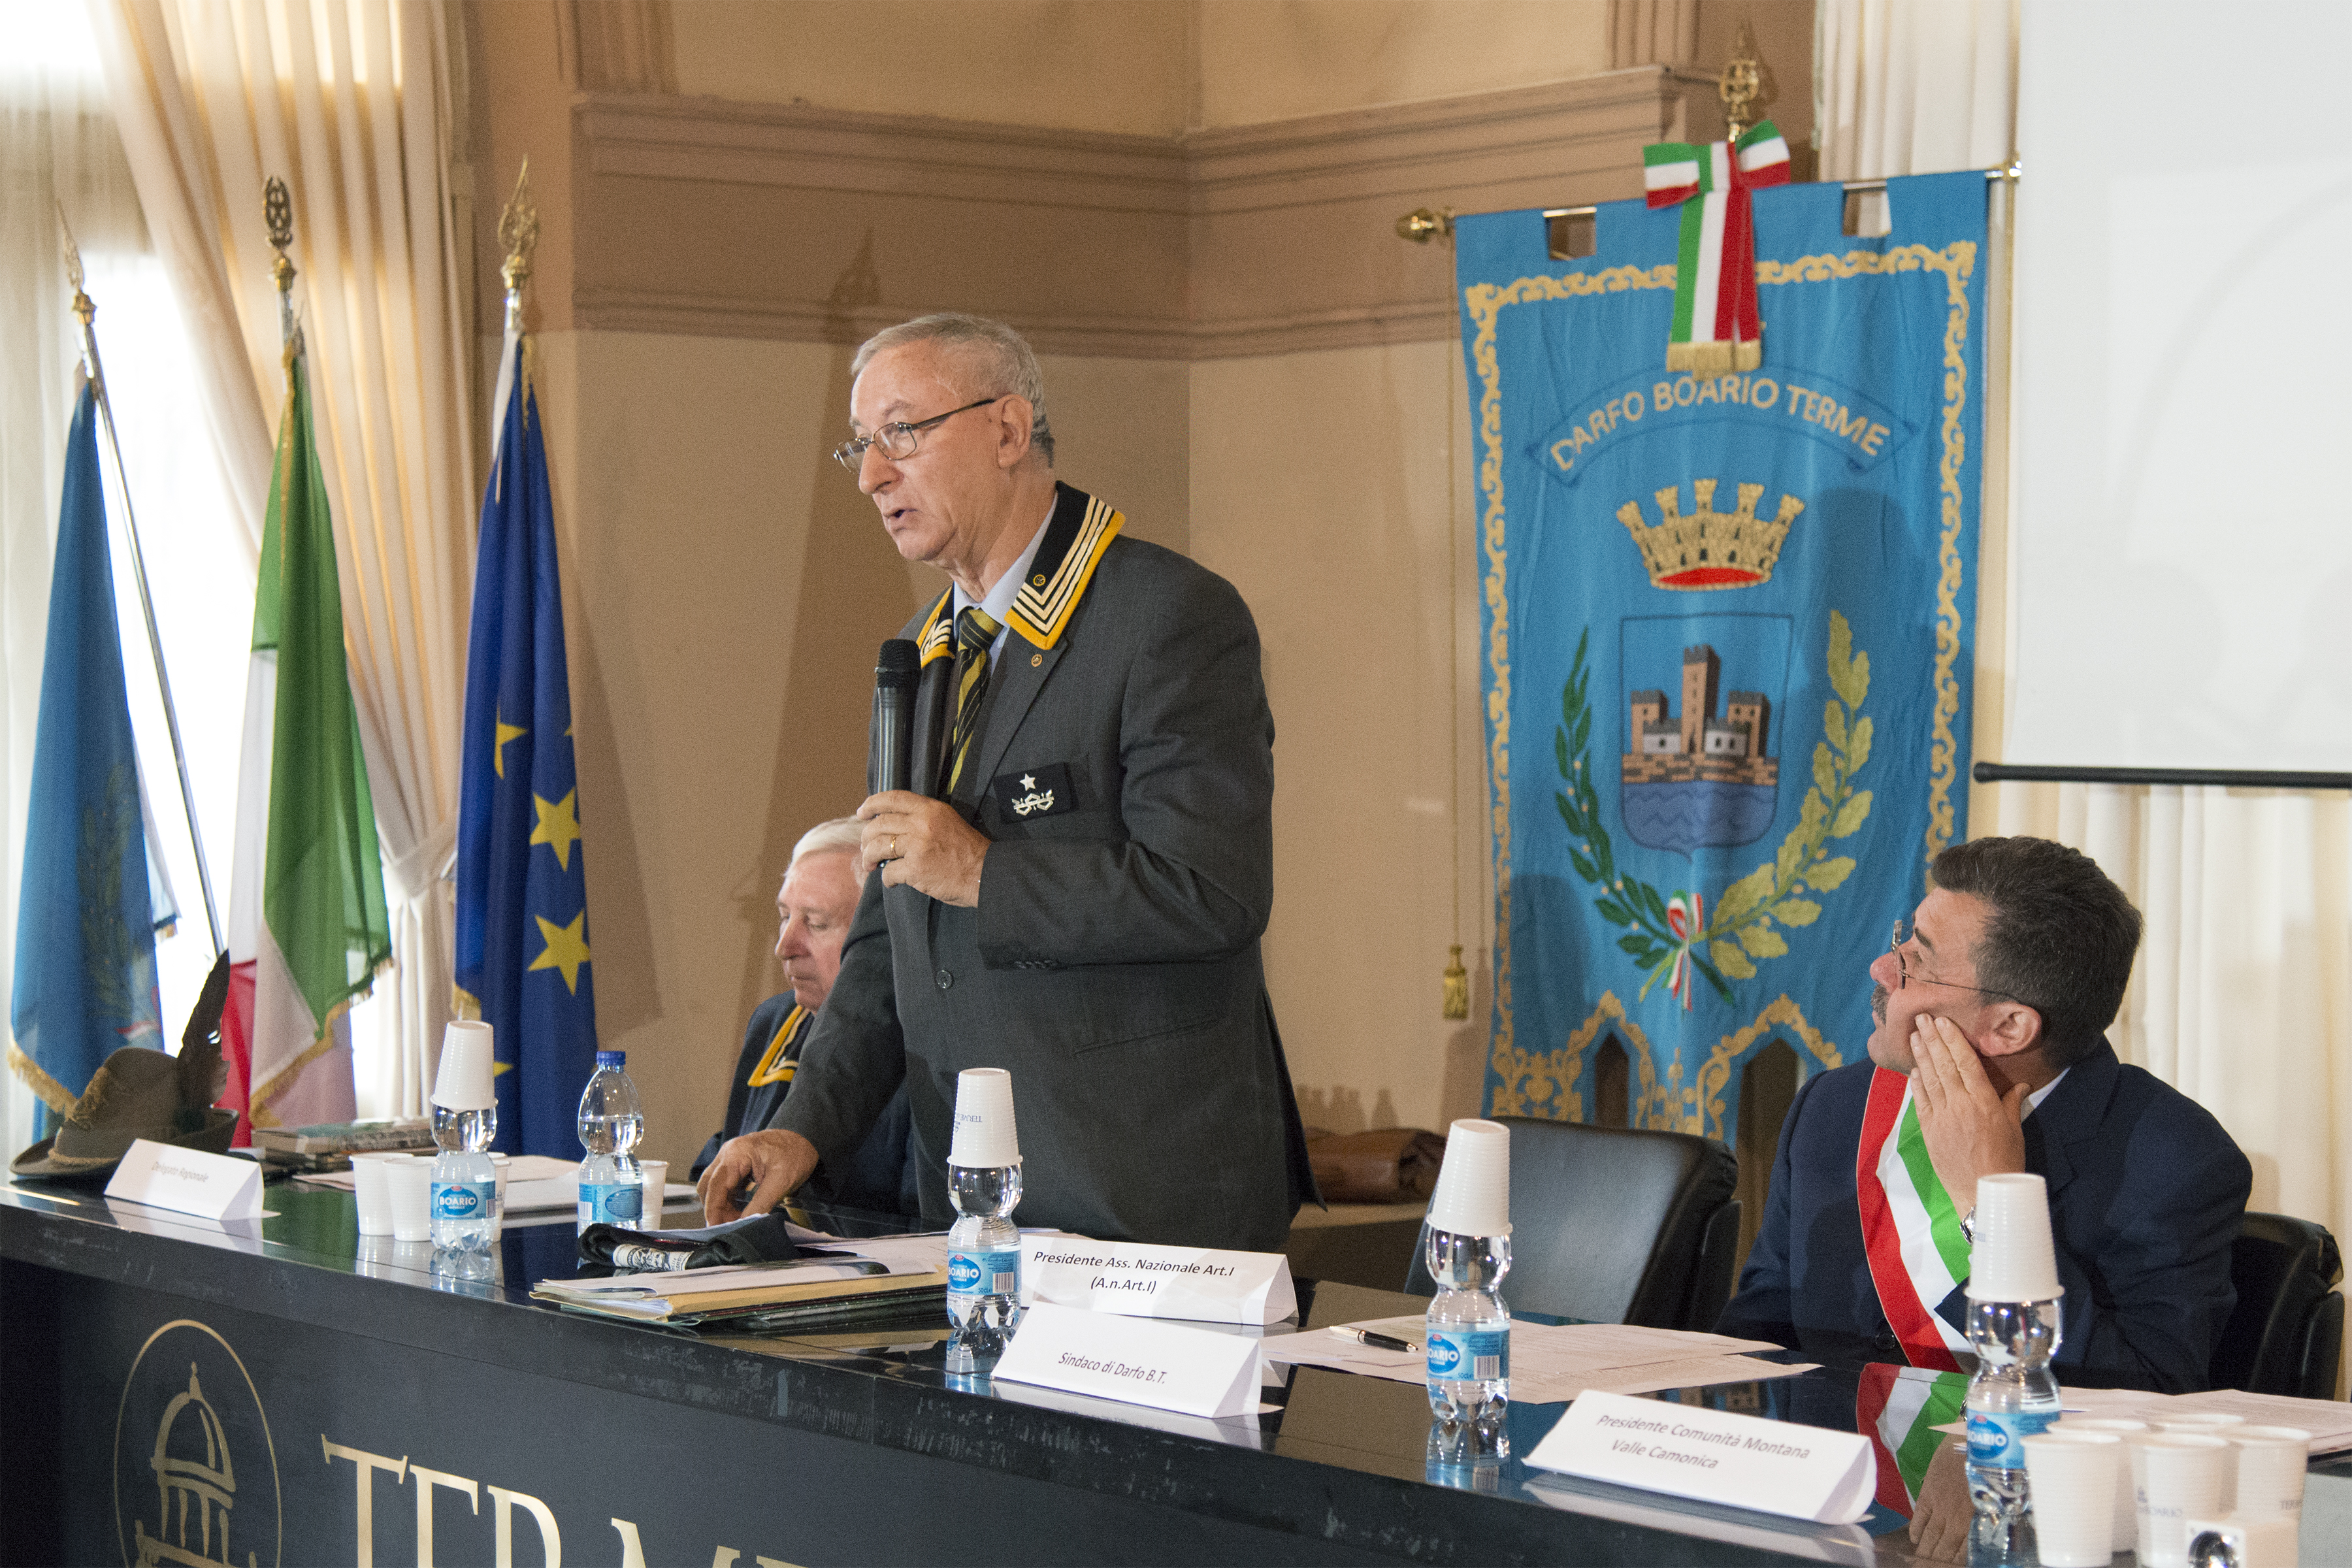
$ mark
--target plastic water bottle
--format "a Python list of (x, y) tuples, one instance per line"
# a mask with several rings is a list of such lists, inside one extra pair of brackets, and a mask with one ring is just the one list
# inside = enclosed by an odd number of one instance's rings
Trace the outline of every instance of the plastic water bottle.
[(1022, 1195), (1022, 1166), (1017, 1163), (998, 1166), (948, 1165), (950, 1196), (959, 1216), (948, 1233), (948, 1309), (951, 1327), (945, 1368), (953, 1374), (989, 1371), (1003, 1352), (1019, 1321), (1021, 1246), (1018, 1229), (1010, 1218)]
[(642, 1218), (641, 1173), (632, 1154), (642, 1134), (643, 1121), (638, 1093), (625, 1070), (624, 1052), (599, 1050), (596, 1068), (584, 1089), (578, 1113), (578, 1135), (586, 1154), (579, 1169), (578, 1230), (600, 1223), (635, 1227)]
[(1497, 1288), (1511, 1266), (1508, 1236), (1473, 1236), (1432, 1228), (1427, 1240), (1427, 1263), (1439, 1289), (1425, 1316), (1427, 1385), (1433, 1419), (1429, 1442), (1429, 1462), (1449, 1466), (1469, 1466), (1509, 1457), (1506, 1421), (1508, 1401), (1509, 1319)]
[(1965, 1398), (1968, 1445), (1967, 1479), (1974, 1511), (1972, 1560), (1986, 1555), (2001, 1562), (2025, 1562), (2032, 1551), (2030, 1497), (2022, 1438), (2048, 1428), (2060, 1415), (2062, 1394), (2049, 1366), (2061, 1337), (2060, 1301), (2053, 1299), (2030, 1301), (1970, 1300), (1967, 1332), (1979, 1362)]
[(436, 1104), (433, 1109), (433, 1132), (439, 1150), (430, 1175), (430, 1219), (436, 1272), (470, 1280), (491, 1278), (496, 1231), (496, 1168), (487, 1151), (497, 1131), (496, 1108), (456, 1110)]

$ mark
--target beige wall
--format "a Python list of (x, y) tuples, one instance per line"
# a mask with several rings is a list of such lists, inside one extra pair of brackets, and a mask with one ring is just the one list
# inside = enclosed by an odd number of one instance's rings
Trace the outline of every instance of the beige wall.
[(1185, 0), (683, 0), (669, 11), (679, 91), (733, 100), (1111, 132), (1171, 135), (1189, 122), (1191, 5)]
[(1532, 85), (1610, 68), (1608, 0), (1200, 0), (1198, 25), (1198, 105), (1191, 124), (1211, 128), (1286, 119), (1378, 104)]
[[(1478, 1114), (1483, 1079), (1489, 902), (1485, 890), (1475, 581), (1468, 521), (1469, 435), (1466, 414), (1454, 416), (1453, 507), (1448, 507), (1448, 395), (1461, 393), (1461, 371), (1453, 343), (1420, 342), (1201, 363), (1192, 368), (1193, 554), (1237, 584), (1258, 621), (1276, 729), (1276, 907), (1265, 946), (1271, 993), (1307, 1121), (1339, 1131), (1389, 1124), (1443, 1128), (1450, 1117)], [(1475, 973), (1473, 1023), (1441, 1021), (1441, 979), (1459, 890), (1465, 954)]]

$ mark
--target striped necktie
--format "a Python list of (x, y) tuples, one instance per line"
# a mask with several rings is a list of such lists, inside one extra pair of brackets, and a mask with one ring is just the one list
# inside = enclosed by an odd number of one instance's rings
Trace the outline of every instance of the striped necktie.
[(958, 616), (956, 624), (958, 669), (957, 676), (958, 695), (952, 737), (949, 795), (952, 799), (977, 734), (979, 716), (987, 688), (990, 672), (990, 650), (1003, 627), (979, 605), (969, 605)]

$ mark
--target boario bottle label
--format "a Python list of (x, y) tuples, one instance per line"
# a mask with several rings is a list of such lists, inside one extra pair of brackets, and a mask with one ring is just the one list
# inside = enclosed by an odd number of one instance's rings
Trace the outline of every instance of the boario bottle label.
[(980, 1251), (950, 1250), (948, 1260), (949, 1293), (953, 1296), (1018, 1296), (1020, 1286), (1020, 1250), (1016, 1248)]
[(1496, 1382), (1508, 1377), (1508, 1329), (1470, 1329), (1451, 1327), (1429, 1329), (1426, 1333), (1427, 1375), (1433, 1380)]
[(2057, 1412), (2013, 1411), (1990, 1413), (1969, 1410), (1966, 1416), (1969, 1464), (1985, 1468), (2019, 1468), (2025, 1464), (2022, 1437), (2046, 1430), (2056, 1419)]
[(635, 1227), (642, 1216), (642, 1189), (636, 1183), (602, 1184), (582, 1183), (579, 1188), (580, 1221), (582, 1226), (600, 1223)]
[(433, 1183), (431, 1189), (431, 1211), (435, 1217), (452, 1220), (467, 1220), (488, 1217), (495, 1209), (495, 1180), (467, 1183)]

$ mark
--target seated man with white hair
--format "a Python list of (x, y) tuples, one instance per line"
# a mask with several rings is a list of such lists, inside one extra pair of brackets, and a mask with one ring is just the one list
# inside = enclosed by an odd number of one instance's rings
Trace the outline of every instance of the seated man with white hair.
[[(724, 1125), (709, 1141), (692, 1166), (697, 1180), (727, 1140), (765, 1126), (791, 1089), (803, 1048), (839, 971), (843, 946), (861, 892), (854, 866), (862, 826), (854, 816), (819, 823), (797, 841), (778, 896), (779, 932), (775, 949), (789, 989), (761, 1003), (751, 1018), (731, 1083)], [(910, 1116), (903, 1083), (872, 1131), (840, 1169), (819, 1168), (805, 1193), (807, 1198), (882, 1212), (917, 1212), (916, 1189), (908, 1153)]]

